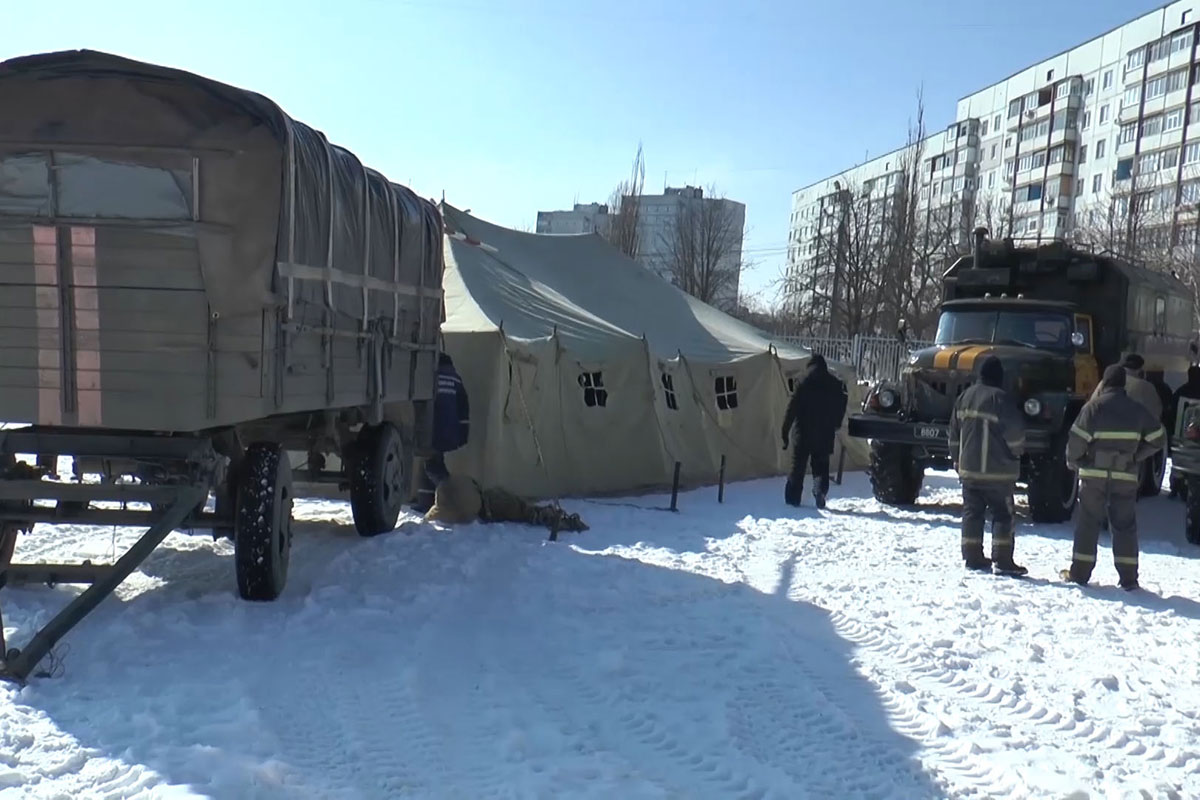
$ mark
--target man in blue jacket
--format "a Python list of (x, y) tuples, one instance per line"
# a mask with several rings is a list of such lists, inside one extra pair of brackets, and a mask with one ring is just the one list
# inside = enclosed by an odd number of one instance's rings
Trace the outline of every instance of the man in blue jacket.
[(425, 460), (424, 470), (414, 509), (420, 513), (426, 512), (433, 506), (437, 487), (450, 476), (444, 460), (445, 453), (454, 451), (467, 444), (469, 437), (469, 400), (465, 386), (449, 355), (443, 352), (439, 357), (437, 376), (437, 389), (434, 402), (432, 447), (435, 453)]

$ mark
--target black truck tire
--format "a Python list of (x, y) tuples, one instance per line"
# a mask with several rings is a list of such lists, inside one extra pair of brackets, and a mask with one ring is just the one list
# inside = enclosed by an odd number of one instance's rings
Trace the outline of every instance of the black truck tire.
[(1143, 462), (1139, 470), (1139, 497), (1154, 497), (1160, 494), (1166, 466), (1166, 451), (1161, 451)]
[(1031, 519), (1039, 523), (1061, 523), (1071, 519), (1078, 496), (1078, 477), (1066, 464), (1065, 455), (1044, 455), (1031, 456), (1027, 487), (1027, 495)]
[(286, 584), (292, 535), (293, 474), (286, 453), (280, 445), (272, 443), (256, 443), (248, 447), (238, 475), (234, 535), (236, 573), (239, 593), (243, 599), (254, 601), (271, 601), (278, 597)]
[(354, 454), (350, 466), (350, 499), (352, 513), (356, 528), (361, 536), (370, 537), (394, 530), (401, 511), (411, 489), (412, 458), (397, 428), (389, 422), (373, 426), (364, 426), (354, 444)]
[(1186, 487), (1185, 514), (1185, 534), (1188, 542), (1195, 545), (1200, 545), (1200, 475), (1188, 474), (1185, 479)]
[(887, 505), (898, 506), (910, 506), (915, 504), (923, 483), (924, 469), (916, 460), (911, 446), (882, 442), (872, 442), (871, 447), (869, 475), (875, 499)]

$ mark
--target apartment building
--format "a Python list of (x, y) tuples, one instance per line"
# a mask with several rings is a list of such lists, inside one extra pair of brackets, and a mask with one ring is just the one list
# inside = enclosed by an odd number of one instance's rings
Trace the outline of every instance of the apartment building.
[[(794, 192), (790, 222), (788, 262), (789, 300), (793, 308), (819, 308), (838, 276), (845, 255), (838, 248), (837, 231), (847, 229), (846, 217), (862, 211), (839, 192), (846, 188), (894, 200), (888, 193), (908, 191), (902, 165), (920, 159), (917, 196), (923, 213), (945, 214), (961, 232), (982, 223), (995, 234), (1042, 241), (1057, 239), (1097, 242), (1105, 237), (1182, 246), (1194, 243), (1200, 192), (1200, 28), (1200, 1), (1173, 2), (1070, 49), (1030, 66), (958, 101), (953, 123), (919, 143), (860, 164)], [(957, 234), (946, 239), (950, 249), (963, 239)]]
[[(670, 283), (677, 283), (673, 271), (671, 249), (681, 211), (685, 205), (704, 206), (713, 212), (706, 216), (710, 221), (716, 218), (729, 227), (730, 236), (718, 269), (728, 272), (732, 277), (713, 300), (714, 305), (724, 310), (736, 310), (739, 295), (746, 207), (743, 203), (723, 198), (705, 197), (701, 187), (686, 186), (682, 187), (665, 187), (661, 195), (640, 195), (638, 215), (638, 262)], [(538, 211), (536, 232), (552, 234), (607, 233), (612, 218), (606, 205), (593, 203), (584, 205), (577, 204), (569, 211)]]
[(608, 232), (611, 217), (605, 204), (593, 203), (589, 204), (574, 204), (572, 210), (546, 211), (538, 211), (535, 231), (540, 234), (576, 234), (597, 233), (604, 235)]

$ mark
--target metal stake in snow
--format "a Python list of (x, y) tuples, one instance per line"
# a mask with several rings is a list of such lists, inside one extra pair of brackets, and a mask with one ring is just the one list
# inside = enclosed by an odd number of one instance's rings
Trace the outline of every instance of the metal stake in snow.
[(726, 455), (722, 453), (720, 464), (719, 479), (718, 502), (723, 504), (724, 500), (725, 486), (726, 462)]

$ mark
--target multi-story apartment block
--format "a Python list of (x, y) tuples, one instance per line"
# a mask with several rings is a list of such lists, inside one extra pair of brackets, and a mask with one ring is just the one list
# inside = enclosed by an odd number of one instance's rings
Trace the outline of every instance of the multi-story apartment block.
[[(729, 236), (723, 238), (718, 269), (730, 276), (712, 302), (724, 310), (736, 310), (739, 295), (745, 216), (745, 204), (727, 199), (706, 197), (700, 187), (666, 187), (661, 195), (640, 195), (638, 206), (638, 262), (667, 281), (677, 284), (672, 261), (672, 241), (679, 235), (678, 220), (686, 206), (702, 206), (712, 212), (704, 215), (710, 225), (716, 220), (728, 228)], [(575, 204), (571, 211), (538, 211), (536, 232), (553, 234), (607, 233), (613, 216), (606, 205), (593, 203), (585, 205)]]
[(609, 228), (610, 218), (607, 205), (595, 203), (589, 204), (575, 204), (571, 210), (551, 211), (539, 211), (537, 217), (536, 232), (540, 234), (575, 234), (598, 233), (605, 236)]
[(712, 303), (723, 310), (736, 309), (739, 294), (745, 215), (745, 204), (722, 198), (706, 198), (699, 187), (666, 187), (662, 195), (642, 195), (639, 200), (638, 231), (638, 261), (667, 281), (677, 283), (672, 264), (672, 241), (682, 207), (688, 204), (709, 206), (708, 223), (728, 226), (729, 238), (718, 268), (730, 276)]
[[(912, 192), (922, 216), (950, 221), (954, 231), (943, 240), (949, 258), (969, 241), (969, 229), (983, 224), (996, 236), (1041, 240), (1067, 239), (1124, 249), (1193, 246), (1200, 219), (1200, 45), (1200, 1), (1171, 3), (959, 100), (953, 124), (918, 143), (858, 165), (793, 193), (787, 269), (791, 307), (821, 314), (846, 266), (847, 257), (835, 234), (861, 228), (862, 196), (895, 205), (899, 194)], [(836, 305), (824, 317), (837, 332)], [(846, 190), (861, 198), (850, 203)], [(886, 242), (886, 222), (878, 229)]]

